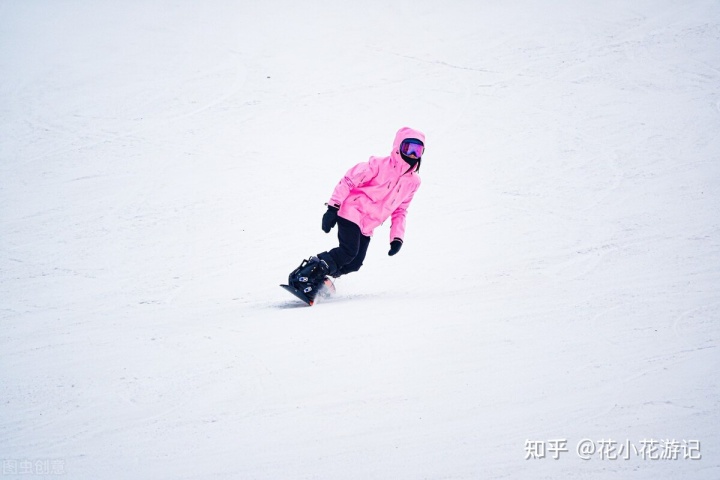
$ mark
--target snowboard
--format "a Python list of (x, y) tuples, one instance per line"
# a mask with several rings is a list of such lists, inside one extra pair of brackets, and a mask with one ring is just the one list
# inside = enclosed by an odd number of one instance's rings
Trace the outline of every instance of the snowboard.
[(325, 298), (335, 294), (336, 290), (334, 284), (329, 278), (325, 278), (324, 282), (318, 291), (315, 297), (311, 299), (302, 291), (297, 289), (290, 285), (281, 284), (280, 286), (308, 305), (313, 306), (319, 297), (321, 298)]

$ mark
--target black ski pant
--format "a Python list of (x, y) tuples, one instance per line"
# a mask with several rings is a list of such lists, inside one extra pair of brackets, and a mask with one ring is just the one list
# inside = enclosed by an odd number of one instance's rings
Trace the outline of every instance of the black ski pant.
[(371, 237), (363, 235), (358, 225), (339, 216), (337, 222), (339, 246), (328, 251), (319, 254), (318, 257), (326, 261), (330, 269), (329, 274), (334, 277), (358, 271), (361, 267), (365, 258)]

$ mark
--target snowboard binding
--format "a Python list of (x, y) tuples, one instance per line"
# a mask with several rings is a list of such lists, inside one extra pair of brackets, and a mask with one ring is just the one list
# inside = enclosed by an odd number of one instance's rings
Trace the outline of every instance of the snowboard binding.
[(333, 282), (328, 278), (329, 270), (328, 264), (323, 260), (313, 256), (306, 260), (303, 260), (299, 267), (294, 270), (288, 277), (288, 285), (279, 285), (312, 307), (314, 303), (317, 295), (327, 296), (335, 292), (335, 288)]

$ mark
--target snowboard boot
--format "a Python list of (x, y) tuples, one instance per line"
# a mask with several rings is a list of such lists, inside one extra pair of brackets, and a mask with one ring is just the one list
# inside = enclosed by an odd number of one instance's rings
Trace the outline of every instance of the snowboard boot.
[(329, 266), (325, 261), (313, 256), (307, 260), (303, 260), (300, 266), (291, 273), (288, 278), (288, 284), (303, 293), (308, 299), (311, 304), (324, 285), (329, 272)]

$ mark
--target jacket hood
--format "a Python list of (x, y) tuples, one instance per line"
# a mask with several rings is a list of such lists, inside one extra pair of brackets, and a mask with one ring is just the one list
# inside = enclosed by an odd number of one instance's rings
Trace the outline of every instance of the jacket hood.
[[(403, 141), (410, 138), (414, 138), (420, 140), (425, 144), (425, 135), (421, 131), (408, 127), (400, 128), (396, 134), (391, 155), (391, 156), (395, 161), (404, 162), (400, 154), (400, 146)], [(417, 163), (413, 170), (418, 170), (419, 168), (420, 162)]]

